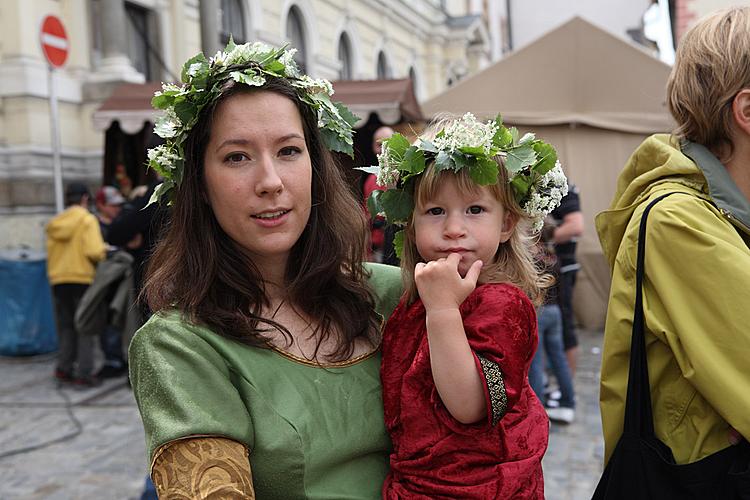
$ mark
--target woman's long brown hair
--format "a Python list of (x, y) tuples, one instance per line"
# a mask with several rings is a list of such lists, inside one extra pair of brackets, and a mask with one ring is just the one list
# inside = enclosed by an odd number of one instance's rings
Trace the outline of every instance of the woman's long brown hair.
[(366, 224), (363, 212), (333, 159), (323, 144), (314, 110), (300, 101), (294, 89), (283, 79), (269, 79), (264, 86), (255, 89), (229, 81), (218, 100), (204, 109), (186, 142), (184, 178), (176, 192), (169, 223), (149, 262), (144, 292), (149, 307), (155, 312), (172, 309), (180, 310), (188, 321), (205, 325), (223, 336), (254, 346), (269, 347), (269, 329), (276, 329), (283, 333), (289, 343), (294, 342), (291, 333), (272, 319), (260, 316), (263, 307), (269, 305), (261, 275), (245, 251), (222, 230), (207, 200), (204, 176), (204, 155), (211, 133), (215, 111), (219, 103), (240, 92), (268, 91), (277, 93), (293, 101), (301, 114), (306, 143), (312, 164), (312, 208), (307, 225), (291, 252), (286, 271), (287, 301), (317, 324), (317, 347), (332, 335), (338, 335), (332, 359), (345, 360), (352, 356), (355, 338), (365, 338), (376, 344), (379, 322), (362, 263), (365, 256)]

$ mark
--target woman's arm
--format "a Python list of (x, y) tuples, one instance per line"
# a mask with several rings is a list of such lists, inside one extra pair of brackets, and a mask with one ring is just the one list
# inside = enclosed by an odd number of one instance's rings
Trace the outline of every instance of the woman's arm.
[(430, 262), (417, 264), (415, 271), (415, 281), (426, 311), (426, 320), (432, 375), (438, 392), (445, 406), (455, 419), (465, 424), (474, 423), (485, 418), (487, 411), (483, 381), (477, 369), (475, 358), (467, 339), (459, 309), (461, 304), (475, 288), (482, 265), (481, 261), (475, 262), (463, 279), (458, 272), (459, 254), (451, 254), (448, 258)]

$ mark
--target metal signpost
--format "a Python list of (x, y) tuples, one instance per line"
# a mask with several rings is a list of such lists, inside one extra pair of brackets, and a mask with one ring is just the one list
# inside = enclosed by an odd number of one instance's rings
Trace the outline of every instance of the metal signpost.
[(68, 56), (69, 44), (65, 29), (59, 18), (49, 14), (43, 19), (40, 34), (41, 47), (48, 63), (48, 77), (50, 108), (51, 137), (53, 156), (54, 180), (56, 208), (58, 213), (63, 211), (62, 167), (61, 163), (58, 106), (57, 105), (57, 93), (54, 76), (54, 70), (63, 66)]

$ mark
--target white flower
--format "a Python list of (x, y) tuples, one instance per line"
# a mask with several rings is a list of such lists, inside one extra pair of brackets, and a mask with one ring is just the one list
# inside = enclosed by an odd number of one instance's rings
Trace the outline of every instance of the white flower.
[(190, 65), (187, 71), (187, 75), (190, 77), (194, 77), (198, 72), (200, 69), (202, 65), (199, 61)]
[(148, 150), (147, 155), (150, 162), (154, 162), (165, 172), (173, 170), (175, 166), (175, 161), (180, 158), (175, 154), (165, 145), (160, 145), (156, 147)]
[(435, 138), (432, 142), (439, 149), (447, 152), (451, 151), (455, 151), (462, 147), (483, 148), (485, 155), (489, 153), (492, 146), (492, 140), (497, 130), (497, 124), (493, 121), (485, 123), (480, 122), (470, 113), (466, 113), (460, 120), (456, 120), (447, 125), (440, 136)]
[(314, 79), (307, 75), (302, 75), (299, 79), (293, 82), (293, 86), (307, 90), (310, 94), (320, 93), (324, 93), (331, 97), (334, 92), (332, 84), (327, 79)]
[(285, 66), (285, 74), (290, 77), (299, 78), (301, 75), (297, 64), (294, 57), (297, 52), (297, 48), (292, 48), (284, 51), (284, 53), (279, 57), (279, 61)]
[(182, 124), (175, 112), (173, 107), (169, 107), (165, 111), (163, 115), (157, 118), (154, 131), (158, 136), (167, 139), (177, 136), (178, 130), (182, 125)]
[(554, 167), (540, 178), (531, 188), (531, 193), (523, 208), (527, 215), (532, 219), (534, 232), (538, 232), (542, 228), (545, 217), (556, 208), (560, 205), (561, 200), (568, 192), (568, 188), (567, 179), (562, 169), (559, 161), (557, 161)]
[(165, 93), (173, 93), (177, 92), (179, 96), (180, 95), (185, 95), (189, 92), (186, 90), (186, 86), (182, 85), (178, 85), (173, 83), (162, 83), (162, 90), (155, 92), (155, 96), (159, 96)]
[(382, 151), (378, 156), (379, 172), (378, 172), (376, 181), (378, 185), (388, 189), (395, 187), (400, 177), (399, 167), (399, 163), (397, 159), (393, 158), (391, 151), (386, 144)]
[(224, 51), (220, 50), (211, 58), (210, 59), (210, 64), (216, 66), (225, 66), (228, 58), (226, 53)]

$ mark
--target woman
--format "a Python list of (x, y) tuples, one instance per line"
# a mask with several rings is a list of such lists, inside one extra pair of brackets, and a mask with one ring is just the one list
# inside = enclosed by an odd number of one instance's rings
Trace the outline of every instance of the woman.
[(150, 154), (151, 163), (166, 179), (155, 195), (172, 197), (171, 221), (150, 262), (144, 295), (155, 314), (134, 338), (130, 351), (132, 382), (145, 427), (152, 476), (160, 497), (275, 498), (379, 498), (390, 444), (384, 428), (378, 371), (380, 328), (401, 294), (398, 269), (363, 263), (367, 222), (322, 141), (339, 150), (351, 144), (351, 115), (330, 103), (330, 83), (299, 74), (289, 52), (259, 44), (231, 45), (208, 61), (199, 56), (185, 63), (182, 87), (166, 85), (153, 102), (167, 111), (156, 128), (168, 141)]
[(617, 192), (609, 210), (598, 215), (596, 221), (604, 252), (613, 271), (602, 357), (600, 402), (607, 463), (623, 431), (636, 281), (635, 271), (639, 223), (646, 206), (664, 194), (673, 194), (654, 205), (648, 218), (643, 289), (645, 339), (655, 435), (671, 449), (677, 464), (693, 463), (726, 448), (742, 438), (750, 438), (750, 372), (748, 368), (750, 307), (750, 105), (750, 7), (722, 10), (698, 22), (681, 40), (667, 86), (667, 103), (678, 127), (675, 134), (650, 136), (634, 153), (618, 179)]

